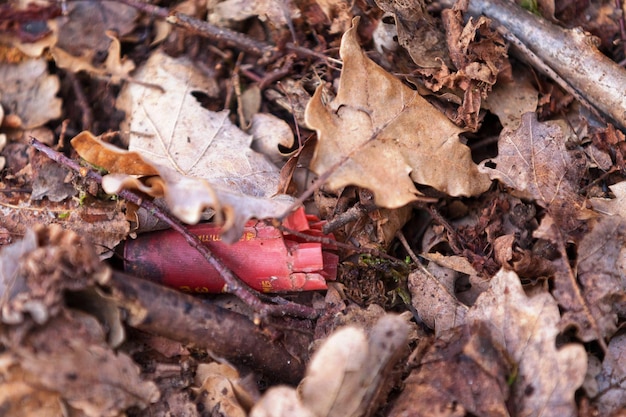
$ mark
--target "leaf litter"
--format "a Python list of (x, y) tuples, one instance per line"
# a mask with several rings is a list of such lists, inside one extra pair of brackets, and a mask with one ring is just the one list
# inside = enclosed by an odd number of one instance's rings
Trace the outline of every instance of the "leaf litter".
[[(244, 4), (232, 0), (208, 5), (189, 0), (174, 5), (167, 23), (168, 10), (125, 2), (70, 3), (66, 10), (10, 2), (0, 10), (2, 35), (0, 85), (3, 172), (0, 181), (1, 408), (13, 415), (202, 415), (207, 412), (236, 416), (507, 415), (615, 415), (625, 409), (622, 367), (625, 263), (624, 198), (624, 134), (577, 104), (579, 97), (519, 63), (520, 50), (507, 51), (508, 34), (484, 16), (467, 19), (464, 1), (448, 10), (443, 3), (377, 1), (378, 5), (327, 1)], [(328, 291), (285, 295), (316, 311), (317, 319), (265, 316), (252, 304), (220, 295), (197, 299), (121, 273), (118, 260), (101, 261), (123, 253), (121, 242), (148, 226), (135, 206), (110, 195), (131, 188), (188, 224), (215, 221), (210, 238), (234, 243), (250, 223), (273, 230), (301, 249), (324, 248), (326, 259), (340, 259), (336, 282), (327, 282)], [(607, 14), (589, 7), (583, 24), (571, 10), (543, 3), (537, 10), (553, 24), (583, 25), (606, 41), (611, 35), (597, 31)], [(28, 147), (30, 135), (89, 165), (74, 173)], [(279, 221), (303, 201), (310, 215), (306, 220), (315, 233), (296, 234)], [(107, 170), (102, 187), (83, 177), (86, 169)], [(222, 27), (212, 36), (204, 22), (180, 14), (186, 11)], [(478, 0), (468, 7), (501, 20)], [(391, 34), (383, 44), (377, 38), (383, 24)], [(609, 31), (617, 38), (619, 25), (610, 19)], [(268, 300), (286, 306), (286, 299), (272, 294)], [(251, 249), (249, 268), (261, 268)], [(88, 121), (91, 109), (100, 111), (94, 124)]]

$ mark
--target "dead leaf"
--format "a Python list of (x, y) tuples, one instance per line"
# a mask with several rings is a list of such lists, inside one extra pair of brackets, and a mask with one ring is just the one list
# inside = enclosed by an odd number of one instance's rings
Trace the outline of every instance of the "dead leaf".
[(618, 216), (626, 220), (626, 180), (613, 185), (609, 186), (610, 189), (616, 197), (615, 199), (608, 199), (594, 198), (590, 199), (593, 209), (600, 213), (612, 216)]
[(240, 22), (256, 15), (260, 20), (270, 22), (274, 25), (290, 25), (292, 19), (300, 17), (299, 9), (296, 8), (291, 1), (285, 0), (261, 0), (252, 2), (245, 0), (226, 0), (218, 3), (214, 6), (209, 14), (208, 19), (210, 23), (222, 26), (226, 23), (233, 22)]
[(0, 371), (3, 377), (0, 383), (0, 406), (5, 414), (14, 417), (29, 417), (34, 415), (44, 417), (55, 417), (62, 416), (65, 411), (64, 405), (59, 399), (59, 395), (55, 392), (41, 389), (28, 383), (29, 376), (19, 365), (18, 358), (9, 353), (3, 353), (0, 357)]
[(58, 42), (56, 46), (74, 56), (83, 56), (88, 50), (92, 53), (103, 53), (109, 49), (111, 41), (105, 32), (112, 31), (119, 36), (123, 36), (131, 32), (134, 27), (138, 12), (134, 7), (112, 1), (98, 1), (72, 2), (67, 4), (68, 11), (66, 17), (61, 20), (58, 35)]
[(71, 143), (72, 147), (77, 151), (82, 158), (88, 161), (96, 167), (105, 169), (110, 173), (124, 173), (129, 175), (148, 176), (158, 175), (158, 171), (151, 165), (143, 159), (140, 153), (124, 151), (110, 144), (97, 139), (91, 132), (84, 131), (72, 138)]
[(465, 323), (466, 314), (468, 310), (467, 306), (458, 301), (455, 295), (455, 285), (456, 275), (449, 270), (450, 274), (443, 274), (436, 276), (423, 267), (419, 267), (408, 276), (408, 286), (411, 293), (411, 303), (418, 313), (420, 317), (429, 328), (434, 329), (437, 336)]
[(226, 417), (246, 417), (247, 414), (245, 409), (238, 398), (238, 393), (244, 390), (237, 384), (240, 377), (236, 369), (229, 365), (213, 362), (208, 364), (200, 364), (197, 369), (195, 381), (198, 388), (194, 389), (199, 397), (206, 410), (212, 410), (212, 412)]
[(537, 108), (538, 102), (538, 92), (533, 85), (528, 72), (513, 68), (513, 79), (496, 83), (483, 104), (487, 108), (498, 117), (502, 126), (513, 132), (519, 128), (523, 114), (530, 112), (534, 112)]
[[(2, 268), (0, 272), (0, 287), (2, 315), (2, 323), (19, 324), (28, 316), (39, 324), (45, 323), (49, 318), (59, 314), (63, 305), (63, 296), (65, 291), (76, 291), (84, 289), (95, 282), (104, 282), (111, 272), (105, 265), (100, 263), (92, 248), (74, 232), (63, 230), (58, 224), (47, 227), (40, 225), (27, 232), (22, 240), (1, 250), (0, 257)], [(59, 268), (59, 265), (71, 265), (73, 267)]]
[(105, 33), (111, 40), (108, 50), (107, 58), (101, 68), (94, 67), (91, 62), (93, 58), (95, 51), (91, 50), (87, 50), (80, 56), (73, 56), (59, 47), (52, 47), (51, 52), (57, 66), (75, 73), (82, 71), (98, 76), (106, 76), (110, 78), (111, 83), (118, 84), (123, 80), (128, 78), (130, 72), (134, 70), (135, 66), (133, 62), (121, 56), (121, 45), (119, 41), (112, 32)]
[(0, 63), (0, 84), (2, 88), (1, 103), (9, 113), (19, 116), (22, 122), (22, 128), (26, 130), (40, 126), (61, 116), (61, 99), (56, 97), (60, 84), (58, 77), (54, 75), (50, 75), (47, 70), (47, 62), (43, 59), (30, 59), (18, 64), (12, 64)]
[(404, 382), (405, 386), (389, 414), (390, 417), (412, 416), (419, 417), (441, 416), (456, 417), (475, 415), (490, 417), (509, 417), (506, 405), (510, 389), (507, 381), (514, 369), (514, 364), (502, 346), (485, 323), (477, 322), (470, 326), (464, 325), (446, 332), (431, 345), (427, 347), (419, 365)]
[(315, 0), (315, 1), (322, 11), (330, 23), (329, 33), (332, 34), (345, 32), (350, 26), (351, 19), (353, 18), (352, 7), (352, 3), (347, 0)]
[(44, 155), (37, 153), (30, 158), (33, 178), (31, 200), (40, 200), (46, 197), (53, 202), (60, 202), (79, 193), (72, 183), (72, 175), (70, 170), (52, 161)]
[(306, 376), (298, 388), (303, 404), (319, 417), (354, 417), (371, 415), (376, 409), (376, 401), (392, 367), (406, 347), (409, 328), (403, 316), (387, 315), (382, 317), (370, 332), (369, 337), (360, 329), (353, 327), (345, 327), (332, 334), (317, 351), (309, 364)]
[(479, 297), (475, 305), (470, 310), (467, 317), (468, 323), (485, 322), (497, 344), (505, 346), (508, 353), (517, 365), (518, 371), (511, 388), (512, 415), (561, 416), (576, 415), (577, 409), (574, 397), (575, 392), (583, 383), (587, 365), (587, 358), (584, 348), (577, 344), (567, 344), (557, 349), (556, 342), (559, 330), (560, 313), (556, 302), (548, 292), (537, 293), (529, 297), (525, 294), (518, 277), (514, 272), (502, 270), (492, 278), (490, 289)]
[(412, 1), (386, 0), (376, 0), (377, 6), (385, 12), (390, 13), (394, 16), (397, 29), (397, 39), (399, 44), (408, 51), (414, 62), (422, 68), (439, 68), (445, 62), (450, 63), (444, 32), (437, 25), (435, 20), (427, 11), (425, 2), (421, 0)]
[[(2, 361), (12, 367), (11, 378), (0, 380), (0, 392), (12, 392), (8, 398), (0, 396), (5, 401), (38, 398), (42, 403), (29, 403), (30, 407), (37, 410), (48, 405), (51, 396), (64, 405), (65, 413), (89, 416), (116, 416), (126, 409), (133, 406), (144, 408), (160, 396), (154, 383), (141, 380), (139, 367), (125, 353), (115, 353), (107, 343), (105, 329), (93, 315), (67, 307), (66, 298), (70, 292), (78, 299), (80, 292), (108, 279), (110, 271), (97, 257), (88, 245), (73, 232), (62, 230), (59, 225), (28, 232), (22, 241), (1, 250), (0, 288), (3, 325), (0, 329), (3, 351)], [(11, 403), (1, 403), (3, 409), (11, 408)]]
[(458, 135), (461, 131), (442, 114), (411, 89), (369, 59), (360, 48), (356, 36), (358, 19), (354, 19), (352, 28), (344, 34), (340, 51), (344, 64), (337, 96), (333, 102), (327, 105), (322, 104), (322, 87), (318, 88), (307, 108), (305, 117), (308, 125), (318, 133), (318, 146), (310, 168), (319, 174), (331, 172), (327, 185), (335, 189), (351, 184), (370, 189), (374, 193), (377, 206), (389, 208), (397, 208), (415, 200), (418, 193), (412, 181), (427, 185), (454, 196), (480, 194), (489, 187), (490, 181), (480, 173), (472, 160), (469, 148), (459, 142)]
[(539, 122), (535, 113), (527, 113), (522, 116), (522, 122), (518, 130), (503, 129), (498, 144), (498, 156), (490, 161), (483, 161), (480, 165), (480, 171), (488, 174), (493, 179), (497, 179), (518, 192), (520, 197), (535, 200), (550, 212), (557, 224), (567, 232), (571, 232), (579, 226), (579, 213), (584, 207), (583, 197), (578, 194), (579, 182), (586, 168), (586, 160), (582, 152), (570, 151), (565, 147), (565, 138), (561, 125), (555, 122)]
[(86, 416), (95, 417), (109, 415), (116, 416), (122, 411), (133, 406), (144, 408), (150, 403), (158, 400), (159, 394), (154, 383), (142, 381), (139, 375), (139, 368), (125, 353), (116, 353), (104, 342), (104, 332), (101, 328), (97, 339), (90, 340), (85, 334), (86, 330), (96, 334), (94, 327), (98, 325), (93, 318), (87, 314), (67, 311), (44, 326), (31, 331), (30, 336), (21, 344), (10, 349), (16, 356), (30, 386), (42, 391), (56, 393), (58, 400), (65, 402), (73, 409), (82, 410)]
[(250, 417), (317, 417), (313, 412), (303, 405), (296, 391), (290, 387), (282, 386), (270, 388), (263, 396), (260, 401), (256, 403), (250, 413)]
[(596, 377), (597, 387), (600, 393), (593, 399), (593, 403), (598, 409), (599, 415), (608, 416), (610, 415), (615, 416), (618, 410), (623, 410), (626, 406), (626, 334), (619, 334), (613, 338), (610, 342), (599, 373)]
[(252, 149), (267, 156), (270, 160), (276, 164), (283, 162), (290, 154), (284, 151), (291, 150), (294, 145), (294, 136), (290, 126), (283, 120), (269, 113), (257, 113), (252, 116), (249, 132), (253, 137)]
[[(224, 210), (226, 217), (223, 240), (229, 242), (237, 240), (246, 221), (252, 217), (261, 218), (279, 217), (291, 206), (292, 198), (285, 195), (272, 196), (276, 193), (279, 181), (279, 171), (268, 159), (250, 149), (251, 136), (245, 134), (230, 122), (227, 111), (216, 113), (202, 108), (193, 95), (194, 90), (213, 94), (214, 81), (207, 79), (185, 59), (173, 59), (162, 53), (154, 53), (145, 65), (135, 74), (138, 80), (159, 84), (164, 92), (134, 83), (125, 88), (120, 99), (126, 112), (130, 134), (129, 151), (139, 153), (145, 162), (158, 171), (159, 177), (144, 183), (125, 173), (104, 176), (103, 187), (106, 192), (114, 194), (123, 188), (139, 189), (153, 196), (165, 195), (165, 200), (172, 213), (185, 222), (193, 224), (198, 222), (205, 208)], [(105, 155), (111, 151), (90, 138), (91, 145), (81, 146), (81, 153), (93, 146), (98, 146), (98, 153), (114, 162), (120, 154)]]
[(579, 285), (575, 270), (570, 265), (565, 245), (564, 238), (559, 229), (550, 215), (545, 215), (533, 236), (544, 240), (552, 246), (557, 256), (552, 261), (554, 268), (554, 287), (552, 294), (558, 302), (563, 311), (559, 329), (563, 331), (571, 326), (575, 327), (579, 338), (585, 342), (596, 340), (602, 345), (604, 341), (598, 326), (582, 294), (582, 289)]
[(626, 316), (626, 299), (624, 281), (626, 274), (626, 220), (616, 217), (605, 217), (581, 240), (577, 250), (578, 256), (577, 275), (585, 301), (599, 328), (601, 337), (608, 339), (617, 331), (618, 321), (618, 316), (622, 317)]

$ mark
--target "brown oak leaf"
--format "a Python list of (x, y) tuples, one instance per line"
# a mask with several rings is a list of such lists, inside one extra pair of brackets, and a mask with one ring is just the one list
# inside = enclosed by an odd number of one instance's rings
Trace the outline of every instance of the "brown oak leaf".
[(307, 124), (318, 133), (318, 145), (311, 166), (316, 173), (329, 175), (328, 185), (335, 189), (351, 184), (370, 189), (374, 193), (376, 205), (388, 208), (397, 208), (415, 200), (419, 193), (412, 182), (427, 185), (454, 196), (468, 196), (477, 195), (487, 190), (490, 182), (486, 175), (480, 173), (472, 160), (469, 148), (460, 142), (458, 136), (461, 130), (417, 93), (369, 59), (359, 46), (356, 30), (358, 19), (354, 19), (352, 28), (343, 35), (340, 53), (344, 63), (337, 95), (333, 102), (326, 105), (322, 102), (322, 86), (317, 90), (307, 107), (305, 117)]

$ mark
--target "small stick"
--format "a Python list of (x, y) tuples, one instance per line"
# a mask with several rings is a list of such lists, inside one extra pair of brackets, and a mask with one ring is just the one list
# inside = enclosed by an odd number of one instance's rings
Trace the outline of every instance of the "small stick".
[(413, 261), (416, 265), (420, 265), (420, 261), (418, 257), (412, 249), (409, 244), (402, 230), (398, 230), (398, 232), (396, 232), (396, 236), (399, 240), (404, 248), (407, 252), (409, 256)]
[[(272, 61), (276, 57), (277, 49), (273, 46), (267, 43), (255, 40), (241, 33), (224, 28), (218, 27), (207, 22), (187, 15), (149, 4), (136, 0), (115, 0), (121, 3), (128, 5), (146, 13), (163, 19), (176, 26), (218, 42), (223, 42), (230, 46), (253, 55), (262, 57), (268, 61)], [(301, 57), (315, 57), (330, 63), (341, 65), (342, 61), (326, 56), (323, 54), (292, 43), (288, 43), (285, 48), (290, 51)]]
[(324, 225), (322, 229), (322, 233), (327, 234), (332, 232), (347, 224), (358, 220), (367, 214), (379, 208), (376, 205), (372, 204), (365, 205), (358, 201), (357, 203), (342, 213), (336, 216), (329, 221)]
[(116, 0), (119, 2), (135, 8), (146, 13), (166, 20), (167, 22), (184, 29), (219, 42), (223, 42), (230, 46), (241, 50), (256, 56), (271, 56), (275, 50), (271, 45), (252, 39), (240, 33), (227, 29), (218, 27), (200, 19), (196, 19), (187, 15), (149, 4), (143, 2), (138, 0)]
[[(279, 316), (288, 315), (304, 318), (313, 319), (318, 316), (318, 312), (310, 307), (286, 301), (280, 305), (269, 305), (262, 302), (252, 289), (243, 284), (240, 279), (217, 258), (211, 253), (207, 246), (202, 243), (198, 237), (193, 234), (180, 222), (151, 201), (147, 200), (128, 190), (120, 190), (118, 196), (137, 205), (142, 207), (158, 219), (166, 223), (174, 230), (181, 234), (190, 246), (196, 249), (220, 274), (226, 283), (226, 290), (234, 294), (263, 317), (267, 315), (275, 315)], [(80, 166), (77, 162), (50, 148), (31, 136), (30, 144), (36, 149), (40, 151), (54, 161), (84, 176), (101, 184), (102, 176), (95, 172)]]
[(459, 235), (455, 229), (439, 212), (434, 205), (429, 205), (428, 209), (434, 221), (440, 224), (450, 234), (451, 238), (448, 242), (455, 253), (459, 254), (463, 252), (463, 248), (459, 247), (459, 244), (466, 248), (467, 242)]

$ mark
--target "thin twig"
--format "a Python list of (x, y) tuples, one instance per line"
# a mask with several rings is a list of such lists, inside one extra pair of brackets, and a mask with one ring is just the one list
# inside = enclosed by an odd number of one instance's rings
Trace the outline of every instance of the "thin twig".
[[(253, 55), (262, 57), (271, 62), (277, 55), (277, 48), (267, 43), (255, 40), (241, 33), (224, 28), (218, 27), (203, 20), (197, 19), (187, 15), (149, 4), (143, 2), (139, 0), (115, 0), (121, 3), (128, 5), (153, 16), (159, 17), (176, 26), (191, 32), (218, 42), (223, 42), (232, 47)], [(314, 57), (322, 60), (329, 64), (336, 64), (341, 65), (341, 61), (323, 54), (292, 43), (288, 43), (285, 48), (290, 51), (301, 57)]]
[[(442, 216), (434, 205), (429, 205), (428, 209), (434, 221), (440, 224), (447, 231), (450, 236), (449, 243), (454, 252), (458, 254), (462, 253), (464, 247), (467, 247), (467, 242), (461, 237), (453, 226)], [(462, 248), (457, 245), (461, 244), (463, 248)]]
[(366, 254), (388, 260), (394, 263), (398, 263), (402, 264), (404, 262), (382, 251), (372, 248), (362, 247), (358, 247), (340, 242), (320, 236), (314, 236), (296, 231), (282, 225), (277, 225), (276, 227), (283, 232), (288, 233), (309, 242), (315, 242), (327, 245), (331, 245), (341, 249), (358, 253)]
[(399, 240), (411, 259), (412, 259), (415, 264), (420, 264), (420, 261), (418, 257), (412, 249), (409, 244), (402, 230), (398, 230), (398, 232), (396, 232), (396, 236)]
[[(227, 291), (234, 294), (263, 317), (267, 315), (275, 315), (282, 316), (287, 315), (312, 319), (318, 316), (317, 311), (312, 308), (287, 301), (280, 305), (269, 305), (262, 302), (254, 291), (247, 286), (229, 269), (224, 265), (222, 261), (213, 255), (207, 246), (203, 244), (199, 238), (193, 234), (180, 222), (151, 201), (147, 200), (128, 190), (122, 190), (118, 192), (118, 196), (143, 208), (160, 220), (167, 223), (171, 228), (181, 234), (189, 245), (197, 250), (220, 274), (226, 283)], [(94, 171), (88, 170), (81, 166), (77, 162), (50, 148), (31, 136), (31, 145), (54, 161), (88, 178), (101, 184), (102, 176)]]
[(322, 233), (327, 234), (332, 232), (347, 224), (358, 220), (367, 214), (379, 208), (374, 204), (365, 205), (360, 202), (358, 202), (353, 206), (349, 208), (349, 209), (338, 215), (334, 217), (324, 225), (322, 229)]
[(271, 45), (252, 39), (240, 33), (232, 31), (228, 29), (218, 27), (200, 19), (196, 19), (187, 15), (149, 4), (143, 2), (138, 0), (116, 0), (119, 2), (135, 8), (146, 13), (166, 20), (167, 22), (196, 34), (206, 37), (219, 42), (223, 42), (230, 46), (257, 56), (273, 55), (273, 48)]

